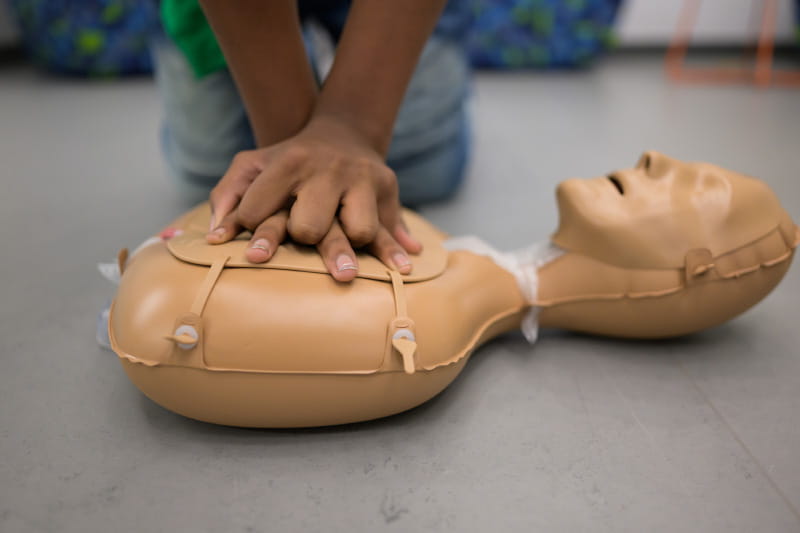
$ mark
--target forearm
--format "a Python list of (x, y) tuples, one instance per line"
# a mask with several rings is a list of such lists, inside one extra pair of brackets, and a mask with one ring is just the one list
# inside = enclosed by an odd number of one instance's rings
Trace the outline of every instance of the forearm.
[(333, 67), (320, 94), (314, 116), (333, 116), (355, 128), (376, 150), (385, 155), (390, 142), (395, 119), (406, 89), (425, 43), (433, 30), (446, 0), (407, 0), (386, 2), (382, 0), (354, 0), (337, 51)]
[(317, 88), (313, 73), (306, 54), (295, 0), (201, 0), (201, 4), (220, 44), (243, 100), (259, 146), (268, 146), (294, 135), (306, 124), (315, 104)]

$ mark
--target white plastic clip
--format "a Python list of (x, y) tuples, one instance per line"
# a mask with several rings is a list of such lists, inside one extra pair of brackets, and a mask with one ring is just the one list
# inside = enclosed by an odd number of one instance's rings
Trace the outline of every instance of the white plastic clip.
[(195, 347), (197, 344), (199, 337), (197, 330), (193, 326), (184, 324), (175, 329), (175, 333), (169, 339), (174, 341), (178, 347), (184, 350), (189, 350)]
[(417, 347), (414, 333), (410, 329), (402, 328), (396, 331), (392, 338), (392, 344), (396, 350), (400, 353), (403, 361), (404, 371), (407, 374), (413, 374), (415, 371), (414, 357)]

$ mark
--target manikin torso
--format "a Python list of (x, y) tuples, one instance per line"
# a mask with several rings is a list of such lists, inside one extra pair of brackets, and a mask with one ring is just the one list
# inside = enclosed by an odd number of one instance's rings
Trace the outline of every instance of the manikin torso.
[(133, 382), (154, 401), (185, 416), (221, 424), (266, 427), (294, 427), (345, 423), (389, 415), (418, 405), (441, 391), (458, 375), (471, 352), (485, 340), (522, 325), (530, 338), (536, 327), (556, 327), (603, 335), (654, 338), (686, 334), (724, 322), (755, 304), (779, 282), (789, 265), (800, 234), (771, 191), (759, 181), (708, 164), (680, 162), (649, 151), (635, 168), (592, 180), (567, 180), (557, 190), (561, 221), (550, 246), (514, 253), (502, 253), (472, 241), (451, 240), (416, 215), (407, 214), (407, 223), (426, 248), (407, 277), (389, 270), (372, 257), (359, 257), (360, 276), (348, 285), (331, 280), (315, 251), (285, 245), (267, 265), (251, 265), (244, 258), (245, 238), (218, 246), (207, 245), (203, 237), (209, 216), (207, 206), (198, 207), (173, 224), (180, 236), (144, 247), (129, 261), (120, 261), (124, 272), (109, 324), (111, 342)]

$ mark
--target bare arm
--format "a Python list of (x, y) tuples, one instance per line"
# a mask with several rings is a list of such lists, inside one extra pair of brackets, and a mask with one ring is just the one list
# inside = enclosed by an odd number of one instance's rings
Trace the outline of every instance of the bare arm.
[(332, 115), (349, 124), (367, 138), (384, 155), (391, 139), (393, 125), (407, 86), (425, 43), (432, 32), (446, 0), (407, 0), (386, 2), (379, 0), (354, 0), (338, 49), (334, 64), (324, 87), (315, 111), (315, 115)]
[(259, 146), (267, 146), (281, 141), (299, 132), (306, 123), (315, 105), (317, 86), (304, 48), (296, 0), (201, 0), (201, 5), (216, 35), (242, 97)]
[[(330, 272), (338, 281), (348, 281), (355, 277), (358, 268), (352, 246), (366, 246), (385, 263), (408, 273), (412, 267), (406, 252), (417, 253), (421, 246), (405, 231), (401, 220), (396, 177), (385, 163), (395, 118), (422, 48), (433, 29), (446, 0), (354, 0), (331, 72), (315, 102), (307, 123), (295, 134), (276, 144), (270, 121), (293, 113), (273, 107), (285, 97), (284, 107), (292, 105), (299, 91), (303, 103), (313, 98), (313, 79), (304, 53), (295, 2), (203, 0), (203, 5), (225, 53), (257, 133), (260, 149), (238, 155), (210, 198), (219, 227), (209, 235), (209, 243), (227, 242), (243, 227), (254, 231), (248, 258), (255, 262), (267, 261), (288, 232), (296, 241), (317, 245)], [(263, 16), (272, 11), (284, 18), (266, 21)], [(293, 119), (300, 122), (300, 111)]]

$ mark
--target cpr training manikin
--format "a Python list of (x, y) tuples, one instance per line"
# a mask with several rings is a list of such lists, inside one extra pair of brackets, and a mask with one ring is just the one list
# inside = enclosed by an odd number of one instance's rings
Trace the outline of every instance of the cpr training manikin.
[(128, 257), (124, 250), (119, 257), (120, 284), (108, 318), (111, 344), (132, 382), (153, 401), (183, 416), (217, 424), (252, 427), (303, 427), (341, 424), (383, 417), (415, 407), (439, 393), (456, 378), (477, 346), (495, 336), (519, 327), (532, 342), (539, 328), (558, 328), (605, 336), (655, 339), (688, 334), (726, 322), (757, 303), (779, 283), (789, 267), (800, 231), (764, 182), (710, 164), (681, 162), (656, 152), (646, 152), (635, 167), (592, 179), (569, 179), (558, 186), (559, 227), (547, 243), (506, 254), (475, 238), (449, 238), (412, 211), (404, 213), (407, 226), (424, 247), (410, 274), (403, 275), (365, 254), (359, 254), (359, 276), (348, 285), (332, 280), (315, 249), (284, 243), (268, 263), (252, 264), (245, 257), (247, 233), (226, 244), (210, 245), (205, 240), (210, 214), (207, 203), (191, 210)]

